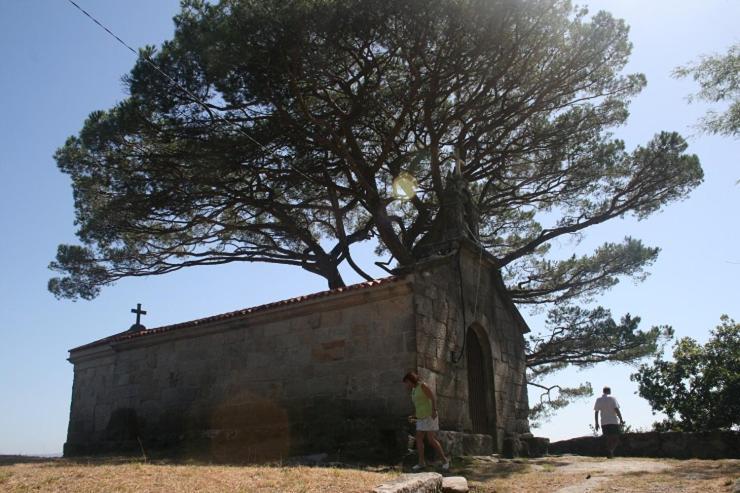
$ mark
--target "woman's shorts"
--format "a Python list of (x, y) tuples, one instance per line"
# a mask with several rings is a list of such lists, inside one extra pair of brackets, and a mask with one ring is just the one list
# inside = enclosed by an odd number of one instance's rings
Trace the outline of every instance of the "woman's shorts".
[(607, 425), (602, 425), (602, 431), (603, 435), (619, 435), (621, 430), (620, 429), (620, 425), (616, 424), (605, 424)]
[(439, 427), (438, 418), (433, 418), (430, 416), (425, 418), (416, 420), (416, 431), (438, 431)]

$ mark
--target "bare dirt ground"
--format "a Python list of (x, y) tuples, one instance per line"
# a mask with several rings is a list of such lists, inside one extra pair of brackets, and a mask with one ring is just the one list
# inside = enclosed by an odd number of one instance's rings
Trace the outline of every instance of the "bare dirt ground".
[(467, 476), (472, 491), (491, 493), (510, 493), (517, 492), (538, 493), (610, 493), (615, 492), (628, 493), (671, 493), (676, 492), (699, 493), (732, 492), (736, 480), (740, 480), (740, 460), (688, 460), (633, 458), (617, 458), (613, 459), (572, 456), (553, 456), (540, 459), (506, 461), (495, 458), (471, 458), (461, 465), (459, 472)]
[[(399, 474), (401, 469), (370, 467), (312, 467), (277, 464), (233, 466), (198, 463), (145, 463), (130, 459), (95, 459), (89, 460), (47, 459), (0, 456), (0, 491), (15, 492), (40, 491), (49, 492), (196, 492), (245, 492), (326, 493), (365, 492)], [(570, 456), (558, 456), (539, 459), (506, 460), (495, 457), (465, 458), (454, 463), (450, 474), (467, 476), (472, 492), (499, 493), (525, 492), (530, 493), (614, 493), (657, 493), (680, 492), (697, 493), (732, 492), (736, 480), (740, 479), (740, 460), (683, 460), (626, 458), (606, 459)]]

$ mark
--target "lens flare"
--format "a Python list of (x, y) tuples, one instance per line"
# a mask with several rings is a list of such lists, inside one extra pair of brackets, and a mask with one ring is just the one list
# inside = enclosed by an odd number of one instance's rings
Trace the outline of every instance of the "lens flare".
[(402, 172), (397, 176), (395, 177), (392, 183), (392, 193), (395, 198), (403, 201), (414, 199), (418, 186), (416, 179), (410, 174), (406, 172)]

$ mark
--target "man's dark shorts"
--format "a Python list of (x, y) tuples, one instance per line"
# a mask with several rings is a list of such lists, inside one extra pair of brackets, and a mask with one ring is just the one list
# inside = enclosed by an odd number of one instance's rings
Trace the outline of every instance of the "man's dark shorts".
[(620, 425), (616, 424), (605, 424), (607, 425), (602, 425), (602, 429), (603, 435), (619, 435), (620, 433)]

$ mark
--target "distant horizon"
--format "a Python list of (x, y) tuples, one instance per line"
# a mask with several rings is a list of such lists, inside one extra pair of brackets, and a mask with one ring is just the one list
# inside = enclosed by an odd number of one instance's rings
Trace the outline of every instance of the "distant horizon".
[(32, 453), (8, 454), (0, 453), (0, 458), (15, 457), (42, 458), (58, 458), (63, 457), (63, 452), (56, 452), (54, 453)]

